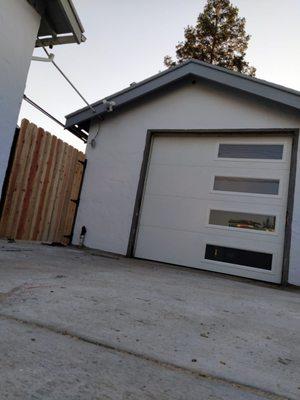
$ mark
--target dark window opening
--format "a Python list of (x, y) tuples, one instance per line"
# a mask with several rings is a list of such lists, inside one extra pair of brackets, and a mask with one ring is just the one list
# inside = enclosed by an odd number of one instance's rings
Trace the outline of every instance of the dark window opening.
[(281, 160), (283, 156), (283, 145), (272, 144), (219, 144), (218, 158), (232, 158), (255, 159), (262, 159), (277, 160)]
[(279, 180), (270, 179), (252, 178), (231, 177), (221, 176), (216, 176), (214, 181), (214, 185), (213, 189), (219, 191), (224, 191), (244, 193), (265, 194), (278, 195), (279, 191)]
[(240, 265), (247, 266), (267, 270), (271, 270), (272, 266), (272, 254), (265, 253), (247, 250), (238, 249), (234, 248), (219, 246), (207, 244), (206, 246), (205, 259)]

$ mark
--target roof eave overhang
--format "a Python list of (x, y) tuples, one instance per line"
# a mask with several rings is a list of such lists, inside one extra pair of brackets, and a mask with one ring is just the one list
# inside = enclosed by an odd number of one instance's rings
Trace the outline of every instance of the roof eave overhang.
[[(178, 66), (173, 69), (168, 70), (114, 95), (107, 97), (107, 100), (113, 100), (116, 105), (114, 108), (116, 110), (126, 104), (134, 101), (152, 92), (157, 91), (177, 81), (190, 77), (201, 79), (219, 84), (225, 87), (241, 91), (264, 99), (270, 101), (289, 107), (300, 112), (300, 93), (271, 83), (253, 78), (205, 63), (195, 61), (191, 61)], [(97, 115), (103, 115), (107, 113), (107, 107), (102, 101), (93, 104), (94, 112), (88, 108), (84, 108), (66, 116), (66, 126), (80, 125), (95, 117)]]
[(80, 43), (76, 38), (75, 38), (73, 34), (69, 35), (60, 35), (62, 36), (56, 35), (51, 36), (39, 37), (37, 38), (35, 46), (36, 48), (60, 45), (76, 43), (78, 44), (85, 41), (86, 39), (84, 35), (82, 35), (82, 38)]
[[(84, 29), (74, 6), (71, 0), (55, 0), (55, 12), (52, 12), (50, 16), (47, 12), (47, 1), (41, 0), (28, 0), (31, 5), (35, 8), (37, 12), (41, 14), (41, 24), (44, 28), (42, 34), (40, 31), (38, 34), (35, 47), (50, 46), (72, 43), (80, 44), (86, 40), (85, 36), (83, 35)], [(58, 20), (61, 26), (58, 30), (54, 28)]]
[[(166, 79), (155, 81), (149, 82), (145, 85), (136, 87), (132, 90), (121, 92), (119, 94), (107, 97), (106, 100), (110, 101), (114, 101), (116, 104), (114, 110), (118, 109), (125, 105), (138, 100), (145, 96), (155, 92), (171, 84), (174, 84), (180, 80), (184, 78), (192, 77), (191, 73), (184, 76), (178, 73), (178, 76), (173, 75), (171, 79)], [(90, 109), (86, 108), (79, 114), (76, 113), (66, 116), (66, 126), (71, 126), (76, 124), (80, 125), (82, 123), (94, 118), (97, 115), (102, 116), (108, 113), (107, 107), (108, 106), (101, 101), (101, 103), (93, 106), (96, 112), (94, 112)]]
[(74, 6), (72, 2), (68, 0), (57, 0), (60, 6), (62, 12), (65, 16), (68, 22), (74, 38), (79, 45), (82, 42), (84, 29)]

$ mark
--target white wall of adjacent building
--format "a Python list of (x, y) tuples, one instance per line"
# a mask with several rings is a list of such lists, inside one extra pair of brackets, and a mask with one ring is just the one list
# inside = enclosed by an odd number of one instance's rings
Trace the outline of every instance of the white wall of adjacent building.
[(0, 47), (1, 51), (0, 60), (0, 136), (1, 140), (0, 145), (0, 196), (2, 188), (13, 138), (16, 126), (26, 82), (28, 72), (40, 22), (40, 15), (29, 4), (26, 0), (0, 0)]
[[(74, 234), (74, 243), (78, 243), (81, 227), (86, 225), (87, 231), (85, 242), (86, 246), (120, 254), (126, 254), (143, 155), (147, 130), (172, 129), (243, 129), (300, 128), (300, 116), (289, 109), (265, 102), (246, 94), (241, 94), (207, 83), (201, 82), (194, 85), (190, 83), (154, 98), (149, 99), (114, 116), (107, 116), (96, 139), (96, 147), (87, 146), (87, 166)], [(299, 164), (296, 179), (294, 212), (293, 217), (291, 255), (289, 277), (289, 282), (300, 285), (300, 177)], [(98, 130), (98, 121), (91, 128), (90, 141)]]

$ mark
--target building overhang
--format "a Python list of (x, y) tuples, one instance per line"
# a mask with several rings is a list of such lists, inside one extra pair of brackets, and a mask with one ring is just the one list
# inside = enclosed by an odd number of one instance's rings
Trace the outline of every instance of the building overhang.
[(59, 44), (75, 43), (79, 44), (87, 39), (83, 36), (84, 29), (74, 6), (71, 0), (27, 0), (30, 5), (41, 15), (41, 22), (36, 41), (36, 47), (60, 45)]

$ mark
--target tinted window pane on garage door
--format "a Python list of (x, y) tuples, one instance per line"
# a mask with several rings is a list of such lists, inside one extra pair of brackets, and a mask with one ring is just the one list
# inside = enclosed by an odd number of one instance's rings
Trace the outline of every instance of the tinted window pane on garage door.
[(239, 212), (220, 210), (210, 210), (209, 224), (214, 225), (232, 227), (243, 229), (249, 229), (262, 231), (267, 232), (275, 232), (275, 222), (276, 218), (275, 216), (258, 214)]
[(283, 145), (277, 144), (219, 144), (218, 158), (232, 158), (255, 159), (261, 159), (278, 160), (282, 159), (283, 153)]
[(272, 254), (265, 253), (259, 252), (226, 247), (219, 246), (207, 244), (206, 246), (205, 257), (206, 259), (245, 266), (248, 266), (261, 269), (267, 270), (271, 270), (272, 266)]
[(246, 193), (261, 194), (266, 194), (277, 195), (279, 190), (279, 180), (268, 179), (232, 177), (216, 176), (214, 181), (214, 185), (213, 189), (219, 191), (225, 191)]

